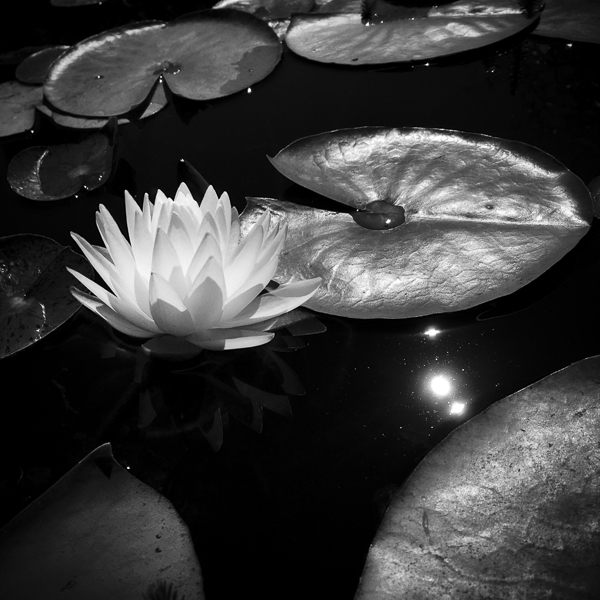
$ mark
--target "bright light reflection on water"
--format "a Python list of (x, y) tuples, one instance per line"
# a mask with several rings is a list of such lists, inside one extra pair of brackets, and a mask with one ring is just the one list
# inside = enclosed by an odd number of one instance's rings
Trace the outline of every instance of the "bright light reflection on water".
[(441, 374), (433, 377), (431, 380), (429, 385), (431, 390), (436, 396), (441, 397), (447, 396), (452, 390), (452, 384), (450, 380), (447, 376)]

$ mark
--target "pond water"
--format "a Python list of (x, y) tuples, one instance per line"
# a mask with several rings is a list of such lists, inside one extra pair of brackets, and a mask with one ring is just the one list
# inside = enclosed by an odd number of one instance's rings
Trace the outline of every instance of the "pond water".
[[(536, 281), (510, 296), (462, 312), (403, 320), (354, 320), (307, 312), (302, 322), (279, 332), (272, 343), (262, 348), (220, 354), (207, 352), (185, 365), (142, 364), (131, 341), (116, 335), (86, 310), (41, 343), (0, 363), (3, 393), (0, 521), (7, 521), (99, 444), (111, 441), (116, 459), (136, 476), (169, 498), (190, 528), (204, 576), (206, 598), (352, 598), (370, 545), (389, 499), (425, 455), (451, 431), (495, 401), (579, 359), (600, 353), (600, 320), (596, 292), (600, 269), (599, 230), (597, 222), (573, 251)], [(94, 213), (101, 202), (124, 224), (123, 191), (175, 193), (178, 161), (186, 158), (219, 192), (226, 191), (241, 210), (248, 195), (290, 199), (330, 207), (330, 202), (287, 181), (266, 159), (300, 137), (340, 128), (369, 125), (431, 127), (482, 133), (532, 144), (554, 156), (586, 182), (600, 172), (599, 46), (538, 37), (528, 32), (500, 44), (429, 64), (347, 68), (307, 61), (286, 50), (274, 73), (245, 92), (209, 102), (178, 101), (149, 119), (119, 128), (116, 167), (109, 183), (95, 191), (54, 203), (36, 203), (17, 196), (6, 183), (7, 163), (24, 147), (70, 140), (74, 134), (39, 116), (34, 133), (0, 140), (0, 235), (36, 232), (73, 247), (70, 230), (98, 244)], [(6, 80), (12, 67), (2, 66)]]

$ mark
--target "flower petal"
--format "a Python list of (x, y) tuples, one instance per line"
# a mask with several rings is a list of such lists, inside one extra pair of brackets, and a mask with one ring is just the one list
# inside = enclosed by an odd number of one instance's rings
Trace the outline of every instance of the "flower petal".
[(158, 327), (162, 332), (177, 336), (186, 336), (195, 331), (194, 322), (187, 308), (178, 294), (171, 284), (164, 277), (154, 272), (151, 276), (149, 290), (150, 308), (151, 316)]
[(185, 299), (185, 303), (194, 321), (196, 330), (202, 330), (211, 328), (217, 326), (221, 320), (223, 308), (225, 290), (225, 286), (222, 269), (215, 259), (209, 259), (201, 270), (193, 284), (187, 298)]
[(142, 311), (134, 304), (111, 293), (107, 290), (85, 276), (67, 266), (67, 269), (72, 275), (103, 303), (134, 326), (146, 331), (156, 334), (159, 330), (155, 323)]
[(206, 191), (202, 200), (199, 206), (202, 214), (204, 217), (208, 214), (214, 214), (217, 208), (219, 200), (218, 196), (215, 191), (213, 186), (211, 185)]
[(186, 276), (189, 286), (197, 279), (198, 275), (208, 261), (212, 258), (218, 265), (222, 272), (223, 259), (221, 249), (216, 239), (211, 233), (207, 233), (200, 243), (190, 263)]
[(152, 256), (152, 264), (151, 273), (159, 275), (170, 283), (178, 293), (181, 298), (185, 297), (187, 290), (187, 286), (185, 276), (177, 253), (165, 230), (158, 228)]
[(196, 333), (187, 337), (187, 340), (200, 347), (210, 350), (229, 350), (259, 346), (269, 342), (273, 338), (275, 334), (271, 332), (258, 332), (249, 330), (230, 328), (232, 329), (214, 329)]
[(321, 282), (320, 278), (304, 280), (280, 286), (275, 290), (257, 298), (235, 317), (228, 321), (222, 321), (219, 327), (241, 327), (273, 318), (290, 311), (307, 301), (317, 290)]
[(133, 238), (133, 234), (135, 226), (136, 218), (137, 216), (142, 217), (142, 212), (140, 208), (135, 200), (127, 190), (124, 194), (125, 201), (127, 229), (130, 242)]
[(132, 324), (103, 303), (95, 297), (82, 292), (76, 288), (72, 287), (70, 289), (72, 294), (78, 301), (108, 322), (112, 327), (125, 334), (133, 337), (144, 338), (154, 337), (155, 333), (141, 329)]

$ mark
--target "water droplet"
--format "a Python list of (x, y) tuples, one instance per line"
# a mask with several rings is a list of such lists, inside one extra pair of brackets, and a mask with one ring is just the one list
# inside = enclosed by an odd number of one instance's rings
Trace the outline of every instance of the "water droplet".
[(96, 74), (95, 79), (99, 80), (104, 78), (104, 76), (102, 75), (97, 75)]

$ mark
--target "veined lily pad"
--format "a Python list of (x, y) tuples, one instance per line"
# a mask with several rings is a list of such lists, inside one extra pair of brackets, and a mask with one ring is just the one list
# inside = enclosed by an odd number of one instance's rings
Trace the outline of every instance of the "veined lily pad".
[(28, 347), (59, 327), (78, 311), (81, 305), (73, 297), (69, 289), (75, 280), (67, 271), (67, 267), (77, 270), (83, 269), (87, 277), (93, 277), (93, 270), (87, 260), (82, 256), (44, 236), (29, 234), (22, 234), (0, 238), (0, 359), (8, 356)]
[(29, 199), (41, 201), (50, 201), (70, 197), (82, 189), (91, 190), (98, 188), (107, 180), (111, 172), (115, 139), (115, 127), (107, 125), (107, 129), (93, 134), (77, 144), (68, 144), (46, 147), (32, 147), (22, 151), (13, 158), (8, 168), (8, 180), (11, 187), (15, 192)]
[(53, 46), (47, 47), (32, 54), (26, 58), (20, 63), (15, 72), (16, 78), (20, 81), (27, 84), (35, 84), (39, 85), (43, 84), (51, 64), (70, 46), (62, 45), (60, 46)]
[(582, 181), (551, 156), (529, 145), (482, 135), (434, 129), (369, 127), (328, 132), (304, 138), (289, 145), (272, 159), (273, 165), (291, 180), (325, 196), (360, 210), (382, 201), (405, 209), (393, 228), (376, 230), (361, 227), (349, 214), (317, 209), (284, 201), (252, 198), (242, 216), (243, 229), (248, 229), (266, 208), (288, 223), (288, 233), (275, 278), (280, 284), (298, 278), (322, 277), (322, 286), (305, 306), (321, 312), (356, 318), (404, 318), (465, 309), (510, 293), (529, 283), (565, 255), (589, 229), (593, 214), (590, 192)]
[(450, 434), (423, 461), (393, 499), (370, 550), (355, 600), (378, 600), (384, 598), (485, 598), (491, 600), (510, 598), (595, 599), (600, 585), (600, 565), (598, 515), (600, 508), (600, 447), (597, 440), (600, 427), (600, 357), (594, 357), (574, 364), (498, 402)]
[(149, 21), (114, 29), (89, 38), (76, 45), (55, 62), (46, 81), (44, 92), (51, 104), (65, 112), (83, 116), (104, 117), (126, 113), (144, 102), (159, 78), (163, 77), (174, 94), (193, 100), (207, 100), (226, 96), (246, 88), (266, 77), (280, 60), (281, 45), (275, 34), (262, 20), (240, 11), (223, 9), (202, 11), (183, 16), (170, 22)]
[(544, 10), (539, 23), (534, 32), (538, 35), (592, 43), (600, 43), (600, 3), (596, 0), (545, 0)]
[(26, 85), (17, 81), (9, 81), (0, 84), (0, 137), (12, 135), (24, 132), (33, 128), (35, 121), (35, 108), (43, 102), (43, 96), (42, 87), (36, 86)]
[[(149, 598), (176, 598), (204, 599), (200, 570), (188, 529), (170, 502), (154, 490), (133, 477), (114, 460), (109, 444), (105, 444), (92, 452), (43, 495), (0, 531), (0, 596), (5, 600), (53, 600), (67, 596), (75, 600), (113, 599), (126, 600)], [(151, 589), (172, 587), (178, 594), (150, 595)]]
[(490, 0), (484, 3), (476, 0), (460, 0), (453, 3), (431, 8), (427, 11), (420, 9), (405, 9), (382, 2), (374, 3), (361, 3), (362, 6), (374, 4), (367, 14), (362, 10), (345, 13), (294, 15), (285, 38), (286, 43), (291, 50), (306, 58), (317, 61), (353, 65), (422, 60), (449, 55), (486, 46), (518, 33), (530, 25), (538, 18), (538, 14), (528, 15), (517, 0)]

